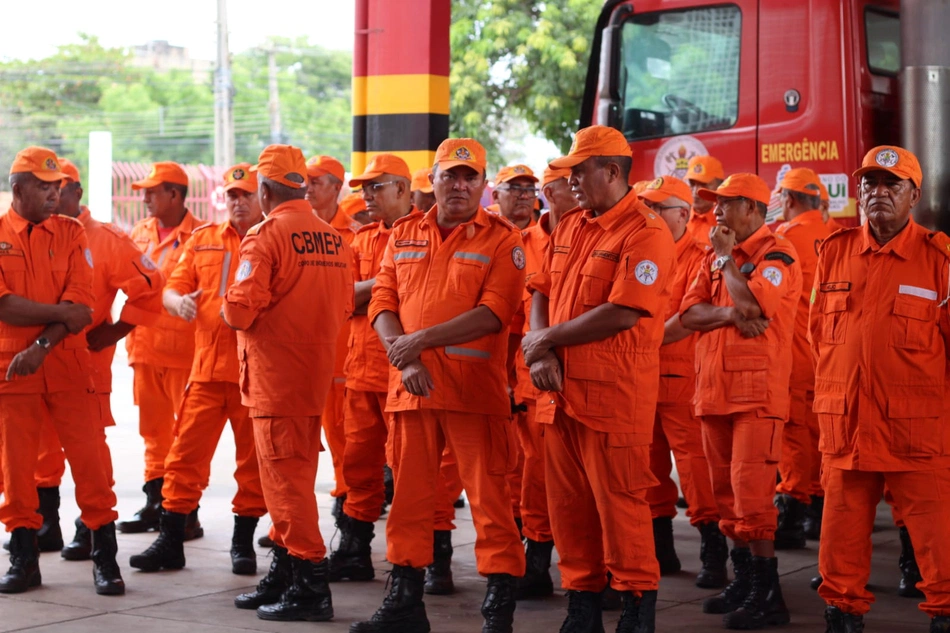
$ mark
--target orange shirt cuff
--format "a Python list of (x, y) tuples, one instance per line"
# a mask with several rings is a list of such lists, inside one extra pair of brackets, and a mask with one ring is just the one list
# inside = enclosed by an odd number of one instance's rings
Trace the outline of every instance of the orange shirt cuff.
[(398, 315), (398, 303), (390, 300), (381, 296), (374, 295), (370, 302), (368, 312), (367, 314), (370, 324), (374, 323), (377, 317), (382, 313), (388, 311)]
[(760, 307), (764, 318), (770, 319), (774, 318), (781, 303), (780, 288), (773, 286), (767, 279), (760, 277), (756, 277), (749, 282), (748, 286)]
[(146, 309), (143, 309), (126, 302), (123, 307), (119, 319), (126, 323), (138, 326), (154, 326), (160, 319), (161, 313), (157, 313)]
[(73, 290), (68, 290), (60, 297), (60, 302), (70, 302), (76, 304), (82, 304), (92, 308), (94, 301), (90, 294), (85, 292)]
[(257, 317), (257, 312), (240, 306), (225, 302), (223, 305), (223, 310), (226, 322), (233, 327), (241, 330), (248, 329)]
[(500, 320), (502, 324), (510, 324), (514, 315), (517, 310), (517, 306), (510, 305), (506, 299), (500, 295), (491, 291), (483, 292), (483, 293), (478, 305), (488, 307), (496, 317)]
[(645, 286), (638, 281), (628, 282), (630, 281), (619, 280), (613, 284), (608, 300), (612, 304), (644, 312), (647, 316), (652, 317), (658, 312), (659, 302), (657, 291)]
[(526, 285), (529, 291), (533, 292), (537, 291), (548, 297), (550, 297), (551, 279), (549, 274), (540, 271), (533, 275)]

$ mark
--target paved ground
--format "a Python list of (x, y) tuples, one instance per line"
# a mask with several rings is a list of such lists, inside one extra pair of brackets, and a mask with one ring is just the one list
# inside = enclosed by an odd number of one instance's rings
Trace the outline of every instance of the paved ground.
[[(127, 567), (128, 557), (148, 547), (155, 534), (119, 536), (120, 560), (128, 589), (125, 597), (96, 597), (91, 585), (91, 562), (64, 562), (57, 553), (42, 555), (43, 587), (20, 596), (0, 596), (0, 632), (17, 631), (89, 633), (111, 632), (160, 633), (185, 630), (189, 633), (223, 633), (227, 631), (346, 632), (350, 622), (369, 616), (382, 600), (387, 566), (382, 555), (384, 522), (378, 523), (374, 557), (378, 573), (376, 582), (333, 585), (336, 621), (329, 623), (268, 623), (257, 619), (254, 613), (233, 608), (232, 597), (255, 584), (257, 579), (231, 575), (228, 553), (232, 523), (230, 501), (233, 491), (233, 439), (226, 430), (212, 469), (211, 485), (202, 501), (200, 513), (206, 536), (186, 545), (187, 567), (183, 571), (142, 574)], [(923, 633), (928, 630), (928, 619), (917, 610), (915, 601), (897, 597), (899, 540), (883, 504), (878, 516), (871, 586), (879, 599), (867, 621), (867, 633)], [(695, 588), (692, 581), (698, 569), (699, 536), (680, 515), (675, 522), (677, 549), (686, 570), (661, 582), (657, 630), (661, 632), (679, 629), (697, 633), (721, 631), (719, 617), (701, 614), (701, 599), (713, 593)], [(475, 570), (473, 551), (474, 531), (468, 509), (459, 512), (454, 565), (457, 595), (426, 598), (433, 633), (476, 633), (482, 625), (478, 610), (486, 586)], [(136, 411), (131, 401), (131, 374), (120, 351), (115, 364), (116, 393), (112, 404), (119, 426), (110, 431), (121, 517), (129, 517), (141, 504), (142, 443), (136, 432)], [(793, 621), (784, 631), (824, 631), (822, 601), (808, 587), (808, 581), (816, 572), (816, 548), (813, 543), (809, 550), (779, 555), (783, 588)], [(519, 633), (552, 633), (560, 627), (567, 601), (560, 592), (551, 599), (518, 603), (515, 630)], [(335, 532), (329, 515), (332, 474), (328, 459), (323, 459), (318, 477), (317, 488), (323, 536), (329, 540)], [(71, 521), (77, 514), (71, 480), (63, 483), (63, 528), (68, 540), (72, 536)], [(259, 567), (263, 573), (269, 563), (266, 550), (259, 550)], [(608, 632), (616, 621), (617, 613), (605, 615)], [(267, 526), (266, 518), (257, 532), (261, 535)]]

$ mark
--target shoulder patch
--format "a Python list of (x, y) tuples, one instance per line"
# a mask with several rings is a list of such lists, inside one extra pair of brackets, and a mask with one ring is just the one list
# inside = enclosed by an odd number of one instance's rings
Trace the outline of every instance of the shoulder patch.
[(767, 261), (779, 260), (788, 266), (792, 265), (796, 260), (787, 253), (779, 251), (774, 251), (766, 254), (763, 259)]

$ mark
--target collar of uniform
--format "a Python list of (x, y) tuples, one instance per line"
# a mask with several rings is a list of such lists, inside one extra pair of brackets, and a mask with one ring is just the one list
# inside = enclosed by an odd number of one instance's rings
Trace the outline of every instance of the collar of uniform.
[[(480, 204), (474, 216), (469, 220), (462, 223), (458, 226), (464, 226), (470, 224), (474, 224), (479, 226), (486, 227), (490, 225), (490, 221), (488, 217), (488, 213)], [(424, 215), (421, 221), (422, 226), (431, 226), (438, 229), (437, 219), (438, 209), (437, 204)]]
[(19, 234), (26, 231), (28, 227), (32, 225), (35, 229), (41, 227), (51, 232), (51, 228), (44, 222), (37, 224), (32, 224), (16, 212), (11, 206), (7, 215), (15, 233)]
[(715, 216), (712, 210), (702, 214), (696, 212), (695, 209), (691, 209), (691, 213), (689, 222), (696, 224), (700, 223), (705, 224), (711, 227), (716, 224)]
[(858, 253), (874, 252), (887, 253), (892, 253), (905, 260), (910, 260), (914, 255), (914, 246), (912, 242), (920, 228), (911, 215), (903, 229), (887, 243), (883, 245), (879, 244), (871, 232), (869, 223), (865, 222), (861, 229), (863, 239), (859, 241), (859, 248)]
[(273, 209), (270, 212), (267, 216), (269, 218), (286, 213), (314, 213), (308, 201), (302, 199), (300, 200), (292, 200), (284, 202)]
[(223, 236), (230, 231), (232, 233), (240, 239), (240, 235), (236, 228), (232, 224), (231, 220), (227, 220), (219, 225), (216, 230), (217, 230), (218, 235)]
[(604, 214), (595, 217), (590, 209), (583, 210), (583, 216), (587, 222), (593, 223), (599, 225), (605, 232), (611, 232), (621, 224), (629, 219), (628, 212), (642, 206), (642, 211), (653, 213), (640, 202), (634, 189), (631, 187), (626, 195)]
[(812, 210), (800, 214), (787, 223), (789, 226), (806, 224), (823, 224), (822, 212), (819, 210)]
[(771, 237), (772, 233), (767, 225), (763, 223), (763, 225), (741, 243), (736, 245), (735, 249), (739, 250), (749, 258), (758, 251), (761, 245), (762, 241)]
[(79, 221), (85, 226), (88, 226), (91, 222), (92, 218), (90, 210), (85, 206), (80, 206), (80, 214), (75, 218)]
[(156, 243), (160, 245), (165, 242), (171, 241), (180, 241), (181, 234), (186, 232), (190, 234), (197, 226), (196, 217), (186, 208), (186, 212), (182, 220), (170, 233), (163, 243), (159, 238), (158, 228), (158, 220), (152, 216), (145, 221), (149, 224), (149, 229), (152, 233)]

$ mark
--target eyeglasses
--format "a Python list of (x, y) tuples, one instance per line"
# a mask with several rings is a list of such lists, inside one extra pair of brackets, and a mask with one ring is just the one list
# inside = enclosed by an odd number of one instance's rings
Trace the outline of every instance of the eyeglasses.
[(497, 187), (496, 189), (500, 191), (507, 191), (518, 197), (537, 197), (539, 193), (537, 187), (509, 186)]
[(392, 180), (388, 181), (379, 183), (369, 183), (363, 185), (363, 190), (371, 195), (375, 196), (381, 189), (387, 185), (396, 183), (399, 181)]

